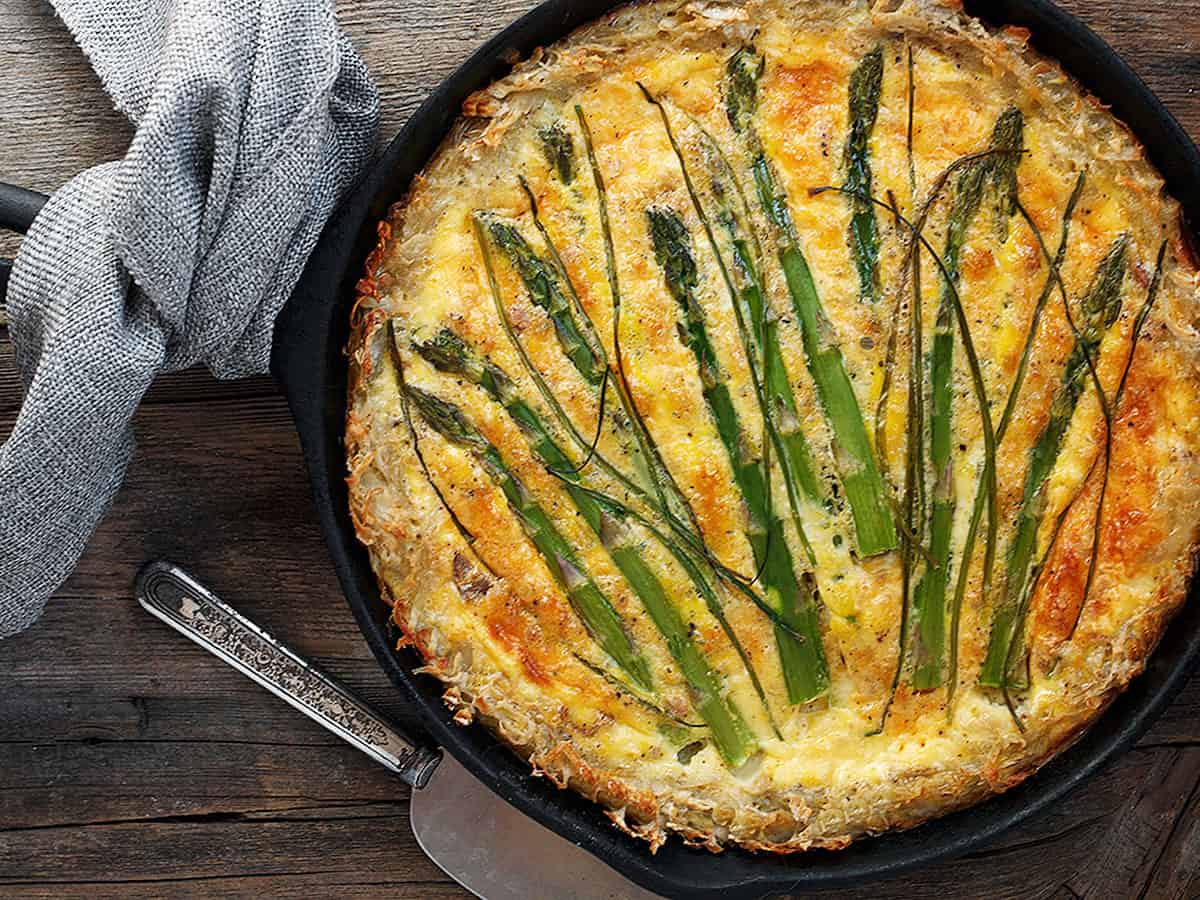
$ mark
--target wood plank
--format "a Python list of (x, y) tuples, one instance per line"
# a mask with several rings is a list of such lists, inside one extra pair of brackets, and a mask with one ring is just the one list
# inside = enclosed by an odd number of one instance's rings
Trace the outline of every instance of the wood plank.
[(339, 898), (377, 898), (385, 895), (390, 900), (469, 900), (472, 896), (452, 883), (441, 881), (398, 882), (377, 873), (273, 873), (229, 877), (203, 877), (192, 880), (156, 879), (140, 883), (128, 881), (45, 885), (25, 883), (8, 887), (0, 886), (0, 898), (17, 898), (21, 900), (93, 900), (104, 897), (115, 897), (121, 900), (161, 900), (164, 896), (177, 900), (210, 900), (214, 897), (269, 897), (300, 900), (333, 895)]
[[(915, 885), (909, 878), (875, 890), (874, 897), (936, 898), (960, 883), (964, 865), (997, 896), (1028, 897), (1051, 893), (1069, 872), (1085, 871), (1115, 820), (1119, 820), (1125, 797), (1158, 777), (1175, 750), (1128, 755), (1110, 772), (1104, 773), (1054, 811), (1007, 837), (1003, 842), (962, 861), (927, 868)], [(169, 791), (173, 802), (155, 811), (152, 821), (140, 824), (157, 838), (159, 825), (299, 821), (338, 819), (354, 821), (405, 815), (404, 804), (379, 801), (335, 805), (322, 794), (324, 782), (320, 776), (296, 798), (286, 793), (296, 786), (287, 781), (296, 761), (276, 752), (248, 763), (235, 746), (224, 745), (210, 758), (188, 765), (188, 775), (174, 775), (170, 747), (160, 775), (142, 776), (138, 786), (152, 798)], [(90, 844), (99, 828), (102, 847), (114, 830), (119, 834), (136, 823), (101, 820), (86, 828), (87, 822), (62, 822), (0, 833), (0, 845), (41, 860), (26, 878), (55, 881), (49, 842), (58, 850), (70, 849), (83, 831)], [(172, 790), (172, 777), (177, 787), (199, 779), (221, 784), (221, 803), (202, 813), (203, 799), (196, 805)], [(104, 880), (108, 856), (71, 855), (72, 881)], [(90, 755), (87, 766), (94, 778), (103, 779), (107, 770), (144, 773), (143, 760), (128, 754), (118, 763)], [(236, 804), (247, 779), (261, 778), (274, 802), (267, 808)], [(148, 863), (123, 855), (120, 878), (155, 878), (162, 861)], [(1029, 854), (1033, 847), (1052, 855), (1053, 865), (1030, 868)], [(100, 782), (94, 794), (83, 794), (79, 800), (101, 802), (112, 785)], [(316, 775), (326, 760), (317, 754), (304, 771)], [(126, 751), (135, 742), (120, 742), (104, 746)], [(15, 757), (16, 768), (24, 768), (31, 760)], [(0, 873), (6, 871), (4, 849), (0, 849)], [(855, 897), (853, 891), (830, 896)], [(233, 773), (228, 786), (222, 779)], [(225, 759), (232, 768), (226, 773)], [(227, 836), (240, 839), (238, 832)]]
[[(5, 832), (0, 847), (0, 884), (11, 883), (122, 885), (133, 882), (218, 880), (286, 875), (320, 876), (328, 891), (343, 881), (375, 881), (382, 870), (388, 872), (393, 883), (445, 883), (445, 878), (405, 834), (408, 827), (406, 810), (373, 810), (364, 815), (329, 815), (317, 804), (304, 815), (278, 819), (266, 813), (253, 816), (216, 817), (201, 821), (107, 824), (83, 828), (55, 828)], [(113, 859), (121, 860), (119, 871), (114, 871)]]
[[(203, 366), (164, 374), (155, 379), (143, 400), (143, 405), (180, 404), (217, 400), (239, 400), (278, 396), (279, 388), (270, 376), (263, 375), (234, 380), (217, 380)], [(6, 331), (0, 334), (0, 420), (4, 421), (2, 434), (6, 434), (23, 401), (24, 389), (13, 358), (10, 340)]]
[(389, 0), (355, 0), (339, 4), (338, 18), (370, 69), (380, 92), (381, 108), (381, 143), (394, 135), (431, 90), (486, 41), (516, 19), (537, 5), (536, 0), (468, 0), (458, 3), (439, 2), (402, 10)]
[(1151, 876), (1142, 892), (1144, 898), (1200, 897), (1200, 791), (1193, 789), (1187, 805), (1175, 822), (1159, 857), (1155, 862)]
[(1171, 745), (1184, 746), (1193, 746), (1200, 745), (1200, 672), (1193, 675), (1174, 701), (1151, 727), (1139, 743), (1139, 746)]
[(1200, 4), (1194, 0), (1183, 2), (1158, 2), (1154, 0), (1060, 0), (1056, 4), (1073, 14), (1110, 44), (1150, 87), (1192, 136), (1200, 135), (1200, 97), (1193, 88), (1196, 73), (1200, 70), (1200, 29), (1197, 25)]
[[(4, 87), (4, 103), (0, 105), (0, 133), (4, 149), (0, 162), (0, 180), (49, 193), (86, 167), (123, 156), (133, 132), (128, 120), (116, 110), (69, 33), (48, 4), (20, 2), (0, 5), (0, 34), (5, 35), (0, 55), (0, 82)], [(20, 240), (0, 230), (0, 257), (12, 257)]]
[[(290, 728), (287, 738), (251, 743), (219, 737), (189, 741), (86, 741), (3, 745), (6, 772), (0, 779), (3, 792), (4, 824), (0, 846), (23, 842), (22, 834), (59, 829), (89, 830), (83, 826), (167, 819), (198, 819), (323, 807), (358, 806), (364, 803), (387, 806), (388, 815), (407, 815), (406, 790), (383, 769), (357, 757), (354, 750), (343, 744), (319, 745), (304, 735), (293, 739)], [(63, 771), (77, 773), (74, 779), (62, 779)]]
[(116, 897), (122, 900), (161, 900), (164, 896), (177, 900), (210, 900), (214, 897), (263, 897), (302, 900), (334, 895), (340, 898), (377, 898), (385, 895), (390, 900), (469, 900), (472, 896), (452, 883), (444, 881), (426, 881), (398, 882), (377, 871), (349, 873), (271, 873), (224, 877), (203, 877), (192, 880), (154, 879), (139, 883), (130, 881), (59, 884), (18, 883), (7, 887), (0, 885), (0, 898), (15, 898), (19, 900), (95, 900), (102, 897)]
[[(145, 559), (167, 556), (188, 564), (205, 582), (392, 714), (400, 713), (394, 691), (369, 656), (330, 571), (287, 409), (268, 378), (221, 383), (196, 369), (159, 378), (135, 421), (140, 443), (127, 483), (80, 565), (36, 628), (0, 647), (0, 897), (203, 897), (222, 895), (466, 898), (420, 854), (407, 827), (407, 792), (379, 768), (141, 612), (129, 594), (134, 571)], [(964, 861), (947, 863), (880, 885), (831, 894), (835, 898), (1071, 898), (1108, 896), (1185, 897), (1200, 894), (1200, 679), (1194, 679), (1139, 746), (1046, 813)], [(47, 4), (17, 0), (0, 6), (1, 135), (0, 178), (49, 191), (86, 166), (122, 156), (131, 133)], [(375, 74), (384, 104), (380, 141), (392, 135), (432, 87), (486, 39), (534, 4), (534, 0), (436, 0), (420, 5), (381, 0), (342, 0), (338, 16)], [(1061, 0), (1124, 54), (1192, 133), (1200, 135), (1200, 0)], [(0, 330), (0, 436), (8, 432), (22, 394), (5, 334)], [(0, 236), (0, 255), (11, 252), (17, 241)]]
[(1143, 782), (1113, 823), (1089, 865), (1066, 881), (1080, 897), (1092, 900), (1123, 896), (1142, 896), (1151, 879), (1181, 813), (1200, 784), (1200, 748), (1173, 748), (1154, 753), (1152, 765), (1145, 771)]

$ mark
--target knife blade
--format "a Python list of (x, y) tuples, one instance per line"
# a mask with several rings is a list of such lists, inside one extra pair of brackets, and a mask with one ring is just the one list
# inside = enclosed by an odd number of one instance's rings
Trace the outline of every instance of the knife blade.
[(652, 900), (657, 896), (633, 884), (587, 851), (537, 823), (500, 798), (449, 756), (408, 738), (400, 727), (359, 699), (344, 686), (224, 602), (181, 568), (168, 562), (151, 562), (141, 569), (135, 583), (135, 597), (147, 611), (396, 774), (414, 789), (410, 804), (411, 825), (417, 841), (429, 858), (460, 885), (485, 900), (523, 900), (532, 896), (562, 900)]
[(531, 898), (554, 898), (558, 900), (652, 900), (658, 896), (633, 884), (589, 852), (533, 821), (482, 784), (448, 754), (444, 756), (428, 786), (412, 793), (410, 817), (414, 835), (427, 856), (458, 883), (485, 900), (527, 900)]

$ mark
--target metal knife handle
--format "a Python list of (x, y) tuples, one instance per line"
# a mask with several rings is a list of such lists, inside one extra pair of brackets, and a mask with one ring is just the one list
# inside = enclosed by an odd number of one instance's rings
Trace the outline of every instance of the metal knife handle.
[(442, 757), (440, 751), (421, 746), (331, 678), (229, 606), (176, 565), (165, 562), (150, 562), (139, 572), (134, 589), (139, 603), (149, 612), (398, 775), (404, 781), (417, 789), (425, 786)]

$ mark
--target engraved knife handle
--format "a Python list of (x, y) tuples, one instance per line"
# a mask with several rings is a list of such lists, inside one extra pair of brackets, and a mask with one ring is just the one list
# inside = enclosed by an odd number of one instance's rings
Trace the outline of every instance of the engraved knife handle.
[(146, 564), (138, 574), (135, 585), (136, 598), (146, 610), (344, 740), (366, 753), (414, 788), (424, 788), (441, 759), (441, 752), (421, 745), (405, 736), (398, 727), (352, 695), (348, 690), (228, 605), (179, 567), (162, 561)]

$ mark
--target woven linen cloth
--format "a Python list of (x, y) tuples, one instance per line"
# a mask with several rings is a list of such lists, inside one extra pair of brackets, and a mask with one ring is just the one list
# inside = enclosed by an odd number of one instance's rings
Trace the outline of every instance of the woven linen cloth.
[(130, 419), (156, 373), (204, 363), (218, 377), (231, 378), (267, 371), (274, 318), (291, 292), (329, 214), (372, 155), (378, 116), (378, 98), (363, 64), (338, 28), (330, 0), (57, 0), (54, 4), (119, 109), (137, 126), (127, 157), (83, 172), (52, 196), (23, 243), (11, 275), (6, 304), (16, 361), (27, 391), (15, 427), (0, 451), (0, 638), (21, 631), (40, 615), (47, 598), (68, 575), (121, 483), (135, 444)]

